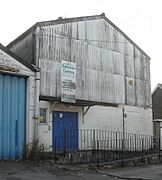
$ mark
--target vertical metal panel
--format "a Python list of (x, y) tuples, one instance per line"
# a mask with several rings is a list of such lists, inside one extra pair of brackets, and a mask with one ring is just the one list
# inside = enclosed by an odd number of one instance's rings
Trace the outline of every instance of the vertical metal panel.
[[(15, 119), (11, 121), (11, 128), (10, 135), (10, 139), (12, 139), (12, 141), (10, 143), (10, 157), (13, 158), (15, 157), (16, 153), (15, 149), (16, 139), (17, 134), (16, 129), (17, 123), (16, 123), (18, 118), (17, 117), (17, 108), (16, 104), (18, 104), (18, 98), (17, 100), (18, 94), (18, 79), (15, 75), (15, 77), (12, 77), (11, 86), (12, 91), (13, 95), (12, 97), (11, 95), (11, 105), (10, 103), (11, 110), (10, 119)], [(14, 107), (16, 108), (11, 108)]]
[(82, 89), (82, 68), (79, 66), (77, 66), (76, 73), (76, 88), (77, 86), (76, 91), (76, 97), (78, 97), (78, 99), (83, 99), (82, 92), (84, 92), (80, 89)]
[(124, 75), (124, 56), (117, 52), (113, 52), (113, 73), (116, 74), (120, 75)]
[(118, 103), (119, 102), (123, 104), (124, 102), (125, 104), (125, 86), (124, 77), (119, 75), (114, 74), (114, 80), (115, 86), (114, 84), (114, 89), (111, 89), (112, 94), (114, 91), (115, 95), (115, 103)]
[(9, 136), (10, 127), (8, 126), (10, 126), (9, 122), (10, 118), (10, 106), (9, 108), (10, 102), (10, 75), (9, 77), (8, 75), (3, 77), (3, 110), (2, 115), (3, 113), (3, 130), (2, 128), (3, 134), (3, 142), (2, 146), (3, 152), (3, 157), (5, 158), (9, 157), (9, 148), (10, 144), (9, 146), (10, 141)]
[(136, 104), (135, 93), (135, 82), (134, 78), (126, 77), (125, 78), (126, 93), (126, 103), (131, 105), (132, 104)]
[(23, 153), (23, 149), (25, 141), (25, 120), (26, 112), (25, 114), (26, 102), (26, 81), (24, 77), (19, 77), (7, 75), (4, 75), (0, 74), (0, 159), (18, 158), (22, 158)]
[(136, 79), (136, 94), (137, 98), (136, 102), (137, 100), (137, 105), (140, 106), (145, 106), (146, 105), (145, 98), (145, 90), (146, 92), (144, 84), (142, 80)]
[(150, 82), (150, 60), (149, 62), (145, 56), (144, 58), (144, 62), (143, 60), (144, 65), (144, 69), (143, 67), (144, 73), (144, 80)]
[(101, 49), (100, 52), (101, 50), (100, 57), (101, 61), (100, 59), (101, 63), (101, 71), (103, 71), (109, 73), (113, 73), (113, 53), (110, 51), (105, 50), (107, 49)]
[(126, 55), (124, 56), (125, 68), (125, 74), (127, 77), (134, 78), (134, 70), (135, 72), (134, 67), (134, 57), (131, 57)]
[(138, 51), (140, 50), (135, 49), (135, 78), (142, 80), (144, 80), (144, 56)]
[(151, 90), (151, 85), (149, 81), (145, 81), (145, 91), (146, 105), (148, 107), (150, 107), (152, 103)]
[(25, 116), (26, 112), (25, 114), (26, 107), (25, 109), (26, 105), (25, 107), (26, 101), (25, 97), (26, 91), (26, 83), (25, 78), (19, 78), (18, 85), (19, 83), (18, 90), (18, 96), (19, 94), (18, 99), (18, 154), (17, 154), (20, 159), (22, 156), (24, 144), (25, 142), (24, 143), (25, 137)]

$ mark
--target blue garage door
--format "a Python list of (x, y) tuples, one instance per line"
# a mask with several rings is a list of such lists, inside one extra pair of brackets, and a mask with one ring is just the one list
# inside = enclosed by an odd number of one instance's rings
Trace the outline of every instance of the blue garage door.
[(25, 121), (26, 97), (26, 80), (24, 77), (20, 77), (7, 75), (0, 74), (0, 159), (18, 158), (22, 158), (23, 153), (23, 149), (25, 141)]
[(78, 113), (76, 112), (53, 112), (53, 149), (57, 151), (65, 151), (63, 150), (69, 151), (73, 151), (78, 149)]

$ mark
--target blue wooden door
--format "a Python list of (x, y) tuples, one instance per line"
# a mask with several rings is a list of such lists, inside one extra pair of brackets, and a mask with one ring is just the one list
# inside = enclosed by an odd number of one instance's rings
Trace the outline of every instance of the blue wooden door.
[(24, 77), (20, 77), (7, 75), (0, 74), (0, 159), (18, 158), (22, 158), (25, 141), (25, 121), (26, 111), (25, 113), (26, 105), (26, 80)]
[(53, 149), (57, 151), (73, 151), (78, 149), (78, 113), (76, 112), (60, 112), (56, 111), (54, 112), (53, 113)]

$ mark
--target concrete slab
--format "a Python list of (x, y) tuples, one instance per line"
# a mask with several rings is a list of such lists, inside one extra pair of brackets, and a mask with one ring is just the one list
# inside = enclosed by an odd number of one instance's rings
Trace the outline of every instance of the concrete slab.
[(160, 164), (156, 165), (153, 165), (137, 167), (124, 168), (112, 169), (106, 170), (106, 168), (98, 171), (100, 173), (109, 175), (113, 177), (116, 177), (124, 179), (133, 179), (154, 180), (161, 180), (162, 178), (162, 165)]
[(118, 180), (118, 178), (114, 177), (110, 177), (103, 174), (98, 174), (91, 172), (86, 171), (86, 169), (78, 168), (71, 167), (66, 165), (67, 166), (60, 166), (53, 164), (48, 163), (50, 162), (45, 162), (17, 161), (19, 162), (11, 161), (0, 161), (0, 180), (49, 180), (87, 180), (91, 179), (96, 180)]

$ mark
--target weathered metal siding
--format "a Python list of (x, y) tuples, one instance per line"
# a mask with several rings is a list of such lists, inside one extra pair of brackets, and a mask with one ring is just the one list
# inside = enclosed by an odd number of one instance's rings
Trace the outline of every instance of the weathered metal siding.
[(150, 76), (150, 68), (149, 59), (131, 43), (119, 32), (111, 25), (103, 19), (98, 19), (94, 20), (89, 20), (76, 22), (72, 22), (41, 27), (41, 29), (37, 29), (37, 46), (39, 46), (38, 51), (39, 66), (41, 67), (41, 95), (48, 96), (60, 97), (61, 93), (60, 80), (60, 66), (61, 60), (76, 62), (77, 66), (77, 99), (106, 102), (111, 103), (125, 103), (131, 105), (146, 106), (150, 106), (151, 101)]
[(33, 33), (31, 32), (25, 36), (19, 41), (10, 46), (9, 45), (9, 49), (20, 57), (24, 60), (30, 63), (32, 63), (30, 62), (35, 63), (33, 62), (31, 61), (33, 61), (34, 57), (33, 56), (33, 44), (34, 46), (33, 42), (34, 38), (33, 40)]
[(20, 77), (0, 74), (0, 159), (17, 158), (22, 158), (23, 154), (24, 147), (25, 141), (25, 133), (26, 125), (25, 127), (26, 113), (26, 80), (24, 77)]

